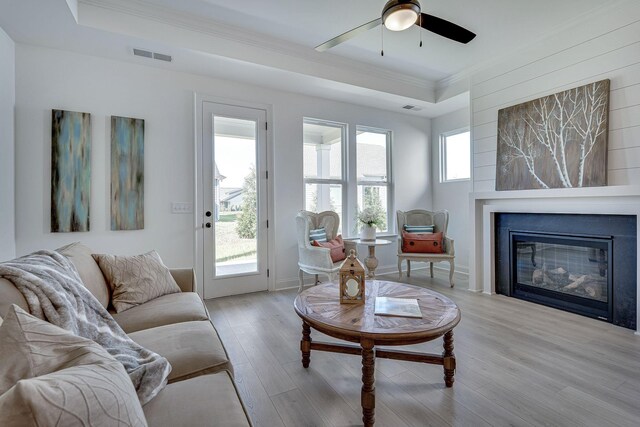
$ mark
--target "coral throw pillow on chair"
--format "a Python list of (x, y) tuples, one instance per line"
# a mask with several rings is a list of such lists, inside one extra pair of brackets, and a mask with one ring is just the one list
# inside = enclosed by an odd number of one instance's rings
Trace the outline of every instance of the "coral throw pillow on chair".
[(402, 252), (407, 253), (443, 253), (443, 234), (442, 232), (427, 234), (407, 233), (406, 231), (402, 231)]
[(335, 263), (346, 259), (346, 256), (344, 244), (341, 234), (335, 237), (337, 238), (324, 242), (313, 240), (312, 244), (313, 246), (329, 248), (330, 250), (330, 256), (333, 263)]

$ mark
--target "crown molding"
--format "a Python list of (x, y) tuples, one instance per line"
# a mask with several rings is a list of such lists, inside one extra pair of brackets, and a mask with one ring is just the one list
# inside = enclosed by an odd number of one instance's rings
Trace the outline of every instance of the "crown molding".
[[(415, 87), (423, 90), (432, 91), (436, 89), (436, 82), (415, 76), (379, 68), (363, 62), (341, 58), (336, 55), (317, 52), (312, 48), (285, 41), (280, 39), (249, 31), (216, 20), (178, 11), (143, 0), (77, 0), (82, 5), (134, 16), (138, 18), (172, 26), (223, 40), (232, 41), (246, 46), (280, 54), (291, 58), (320, 65), (333, 67), (354, 73), (361, 73), (372, 77)], [(78, 21), (82, 24), (82, 13)]]

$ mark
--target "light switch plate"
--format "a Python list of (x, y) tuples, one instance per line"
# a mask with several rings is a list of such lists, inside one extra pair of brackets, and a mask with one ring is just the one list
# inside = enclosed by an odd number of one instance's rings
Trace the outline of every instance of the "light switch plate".
[(188, 214), (193, 213), (193, 205), (192, 203), (184, 202), (171, 202), (171, 212), (174, 214)]

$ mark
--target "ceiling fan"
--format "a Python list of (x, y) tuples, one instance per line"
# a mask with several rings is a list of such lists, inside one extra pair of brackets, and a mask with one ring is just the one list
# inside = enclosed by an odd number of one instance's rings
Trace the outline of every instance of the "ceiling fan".
[(381, 24), (388, 29), (394, 31), (402, 31), (416, 25), (441, 36), (464, 44), (468, 43), (476, 37), (476, 34), (462, 27), (450, 22), (432, 15), (421, 13), (421, 8), (418, 0), (388, 0), (382, 11), (381, 17), (348, 31), (317, 46), (315, 50), (322, 52), (327, 50)]

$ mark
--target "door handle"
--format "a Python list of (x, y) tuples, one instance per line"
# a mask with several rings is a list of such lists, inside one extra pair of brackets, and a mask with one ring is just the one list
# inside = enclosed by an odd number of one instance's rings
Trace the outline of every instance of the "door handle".
[(205, 222), (205, 227), (207, 228), (211, 228), (212, 226), (213, 225), (209, 222), (207, 222), (206, 224)]

